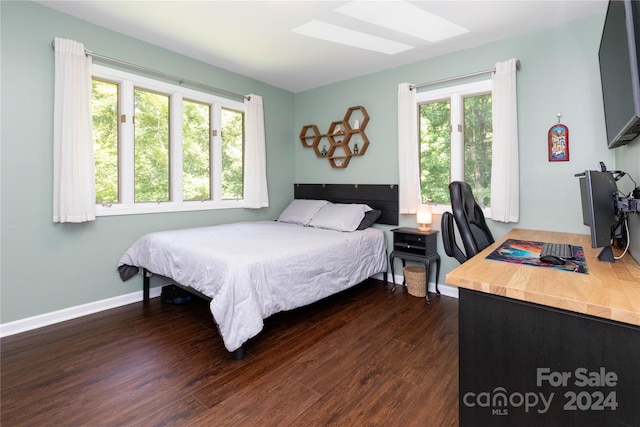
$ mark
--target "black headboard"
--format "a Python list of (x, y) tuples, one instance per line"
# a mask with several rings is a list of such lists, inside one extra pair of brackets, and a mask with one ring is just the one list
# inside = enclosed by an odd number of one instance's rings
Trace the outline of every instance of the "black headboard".
[(363, 203), (382, 212), (381, 216), (376, 222), (381, 224), (398, 225), (398, 185), (393, 184), (389, 185), (334, 184), (294, 184), (294, 197), (297, 199), (309, 199), (326, 200), (336, 203)]

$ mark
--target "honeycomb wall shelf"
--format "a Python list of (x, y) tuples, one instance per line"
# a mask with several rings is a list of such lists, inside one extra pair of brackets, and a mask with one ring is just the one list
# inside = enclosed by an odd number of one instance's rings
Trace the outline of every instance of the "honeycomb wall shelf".
[(346, 168), (352, 157), (363, 156), (366, 152), (369, 145), (369, 141), (365, 133), (365, 129), (370, 119), (365, 107), (361, 106), (355, 106), (348, 108), (343, 119), (331, 122), (326, 134), (320, 134), (317, 126), (313, 124), (303, 126), (299, 137), (303, 147), (313, 149), (317, 157), (328, 159), (329, 163), (332, 168)]

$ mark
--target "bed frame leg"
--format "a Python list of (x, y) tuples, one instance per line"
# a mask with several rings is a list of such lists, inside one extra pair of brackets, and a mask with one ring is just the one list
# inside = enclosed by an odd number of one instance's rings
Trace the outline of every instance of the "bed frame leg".
[(143, 268), (143, 300), (144, 302), (148, 302), (150, 298), (150, 278), (147, 270)]
[(233, 359), (238, 361), (244, 359), (245, 355), (245, 349), (243, 344), (242, 346), (232, 352), (233, 358)]

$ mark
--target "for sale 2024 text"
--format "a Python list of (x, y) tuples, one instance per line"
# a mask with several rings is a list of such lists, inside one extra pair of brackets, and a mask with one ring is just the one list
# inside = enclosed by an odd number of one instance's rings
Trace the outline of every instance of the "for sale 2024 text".
[[(552, 387), (566, 387), (570, 385), (583, 388), (600, 388), (607, 387), (611, 388), (616, 386), (618, 382), (618, 375), (611, 371), (607, 372), (605, 367), (600, 367), (599, 371), (590, 371), (586, 368), (582, 367), (572, 371), (553, 371), (549, 368), (538, 368), (536, 383), (538, 387), (544, 386), (546, 383)], [(597, 411), (610, 410), (615, 410), (618, 405), (617, 398), (615, 390), (609, 391), (603, 391), (599, 389), (594, 391), (584, 390), (578, 392), (571, 390), (564, 393), (565, 401), (564, 410), (593, 410)]]
[[(618, 385), (618, 375), (611, 371), (607, 372), (605, 367), (601, 367), (596, 371), (590, 371), (586, 368), (581, 367), (571, 371), (553, 371), (546, 367), (536, 369), (536, 383), (537, 387), (558, 389), (557, 392), (561, 392), (561, 388), (572, 388), (564, 392), (563, 410), (572, 411), (593, 411), (616, 410), (618, 405), (616, 391), (611, 389)], [(486, 391), (477, 393), (473, 392), (468, 392), (463, 395), (463, 404), (468, 407), (490, 408), (492, 415), (505, 416), (515, 409), (523, 410), (527, 413), (534, 410), (541, 415), (547, 413), (553, 403), (556, 391), (545, 393), (541, 391), (515, 392), (510, 393), (503, 387), (496, 387), (492, 392)]]

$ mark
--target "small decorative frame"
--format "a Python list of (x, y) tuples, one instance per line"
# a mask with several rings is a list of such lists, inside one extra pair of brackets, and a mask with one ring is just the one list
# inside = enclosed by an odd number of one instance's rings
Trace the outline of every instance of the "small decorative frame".
[(548, 161), (550, 162), (569, 161), (570, 157), (569, 144), (569, 132), (568, 127), (560, 123), (560, 118), (562, 114), (558, 112), (558, 123), (551, 127), (548, 132)]

